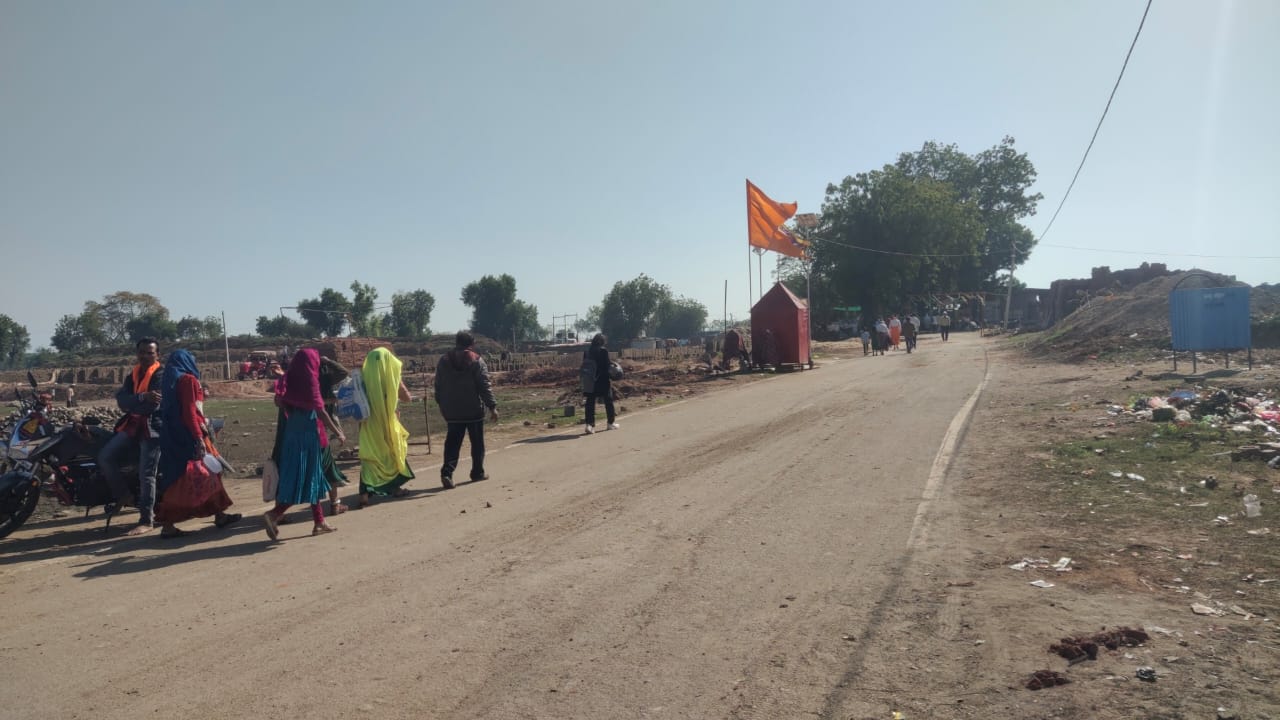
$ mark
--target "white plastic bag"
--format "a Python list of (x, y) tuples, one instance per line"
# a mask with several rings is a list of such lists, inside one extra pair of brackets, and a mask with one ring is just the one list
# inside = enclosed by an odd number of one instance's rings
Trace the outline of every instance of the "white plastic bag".
[(275, 501), (278, 488), (279, 476), (277, 464), (274, 460), (268, 458), (264, 464), (262, 478), (263, 502), (271, 502)]
[(337, 413), (339, 418), (350, 419), (361, 422), (370, 416), (370, 407), (364, 388), (360, 370), (352, 370), (348, 377), (339, 384), (335, 392), (337, 399)]

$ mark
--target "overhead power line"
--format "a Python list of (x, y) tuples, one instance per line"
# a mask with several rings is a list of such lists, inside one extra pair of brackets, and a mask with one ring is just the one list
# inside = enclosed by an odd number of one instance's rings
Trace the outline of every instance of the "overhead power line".
[(1075, 172), (1074, 176), (1049, 222), (1041, 233), (1038, 240), (1042, 240), (1052, 226), (1070, 194), (1083, 168), (1113, 101), (1143, 27), (1153, 0), (1148, 0), (1147, 4), (1110, 95), (1090, 141)]

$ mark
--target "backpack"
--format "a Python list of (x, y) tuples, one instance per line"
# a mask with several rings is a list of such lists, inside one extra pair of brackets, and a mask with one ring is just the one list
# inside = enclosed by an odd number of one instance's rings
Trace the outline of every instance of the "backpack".
[(583, 360), (580, 370), (581, 391), (585, 394), (589, 394), (594, 393), (595, 384), (597, 375), (597, 366), (589, 351), (584, 352)]

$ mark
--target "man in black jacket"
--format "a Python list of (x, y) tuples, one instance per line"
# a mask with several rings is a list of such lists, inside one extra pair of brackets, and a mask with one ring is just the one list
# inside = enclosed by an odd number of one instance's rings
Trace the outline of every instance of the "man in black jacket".
[[(154, 526), (153, 512), (156, 486), (156, 478), (160, 448), (159, 437), (161, 426), (160, 405), (163, 370), (159, 362), (157, 340), (146, 336), (136, 343), (137, 363), (116, 394), (117, 406), (127, 414), (115, 426), (116, 433), (99, 454), (98, 463), (118, 505), (136, 504), (140, 513), (139, 524), (127, 533), (132, 536), (150, 532)], [(128, 453), (138, 453), (139, 493), (134, 500), (122, 473), (120, 460)]]
[(455, 339), (455, 349), (442, 356), (437, 365), (434, 380), (434, 397), (447, 424), (447, 431), (441, 475), (443, 488), (450, 489), (454, 487), (452, 477), (458, 461), (464, 434), (470, 438), (472, 463), (470, 477), (472, 481), (486, 480), (488, 476), (484, 471), (484, 418), (486, 407), (491, 419), (496, 422), (498, 418), (497, 408), (485, 362), (473, 349), (474, 339), (468, 332), (459, 332)]

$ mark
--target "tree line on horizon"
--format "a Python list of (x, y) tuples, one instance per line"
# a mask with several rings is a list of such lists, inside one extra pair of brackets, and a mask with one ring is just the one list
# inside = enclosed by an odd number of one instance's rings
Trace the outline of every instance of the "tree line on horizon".
[[(817, 328), (841, 317), (834, 307), (862, 306), (864, 314), (901, 311), (930, 293), (1004, 290), (1010, 269), (1027, 261), (1037, 239), (1022, 221), (1034, 214), (1042, 195), (1028, 192), (1037, 177), (1034, 165), (1009, 136), (992, 147), (971, 156), (952, 144), (926, 142), (919, 151), (901, 153), (895, 162), (828, 185), (815, 228), (793, 228), (811, 243), (811, 265), (781, 257), (773, 276), (803, 297), (808, 283)], [(223, 334), (219, 318), (187, 316), (173, 321), (167, 308), (152, 294), (120, 290), (85, 304), (81, 313), (62, 316), (47, 347), (30, 354), (27, 328), (0, 314), (0, 365), (7, 367), (37, 363), (59, 353), (80, 354), (129, 344), (132, 338), (148, 335), (168, 341), (208, 341)], [(436, 297), (425, 289), (394, 293), (384, 304), (375, 286), (353, 280), (347, 292), (329, 287), (296, 303), (296, 317), (259, 315), (254, 330), (261, 337), (285, 338), (363, 336), (428, 337)], [(643, 274), (629, 281), (619, 281), (571, 328), (576, 335), (599, 330), (620, 343), (639, 336), (688, 338), (724, 323), (710, 322), (706, 307)], [(538, 340), (553, 334), (538, 322), (537, 307), (518, 297), (515, 277), (486, 275), (462, 287), (460, 300), (471, 309), (470, 330), (502, 342)]]

